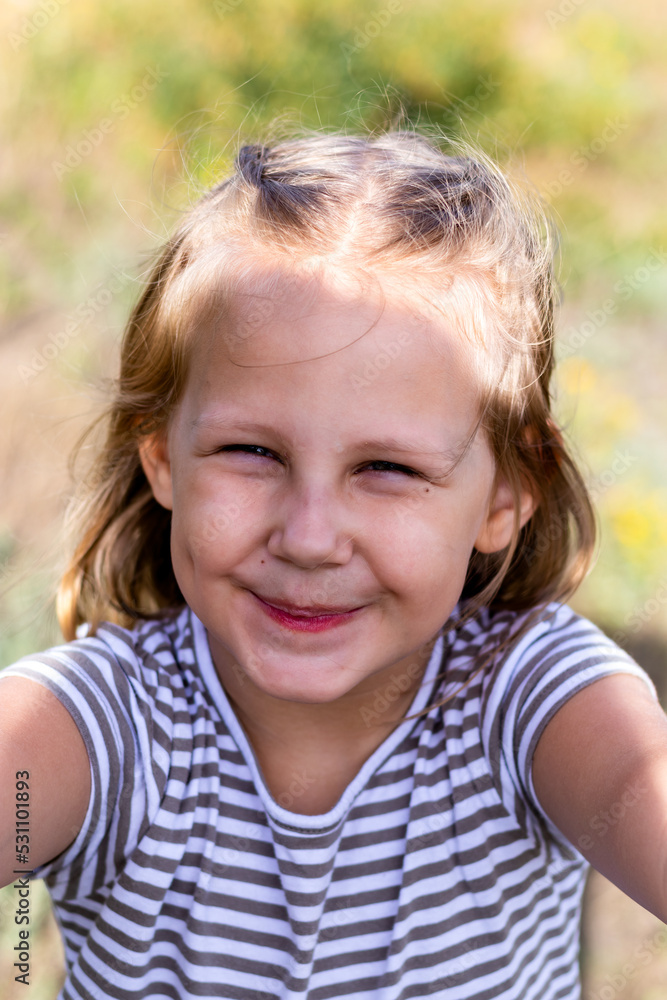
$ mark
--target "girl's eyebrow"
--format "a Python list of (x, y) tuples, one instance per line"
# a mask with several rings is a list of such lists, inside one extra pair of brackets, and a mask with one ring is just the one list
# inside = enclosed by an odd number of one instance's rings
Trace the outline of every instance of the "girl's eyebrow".
[(391, 436), (374, 439), (363, 439), (362, 447), (380, 451), (403, 452), (409, 455), (415, 455), (421, 457), (426, 456), (454, 464), (458, 462), (468, 445), (467, 441), (455, 448), (435, 448), (426, 445), (424, 441), (401, 439)]
[(223, 430), (228, 428), (236, 430), (255, 432), (254, 431), (260, 432), (269, 430), (267, 425), (263, 423), (248, 421), (235, 420), (233, 416), (227, 417), (221, 414), (213, 413), (203, 413), (194, 417), (191, 423), (192, 429), (197, 429), (202, 428), (206, 429)]

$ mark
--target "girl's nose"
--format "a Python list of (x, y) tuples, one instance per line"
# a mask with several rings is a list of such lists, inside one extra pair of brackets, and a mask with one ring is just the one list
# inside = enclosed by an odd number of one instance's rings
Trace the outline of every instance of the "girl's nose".
[(303, 488), (292, 491), (279, 508), (268, 543), (268, 550), (271, 555), (287, 560), (304, 569), (314, 569), (322, 566), (343, 565), (351, 558), (353, 545), (351, 532), (343, 532), (343, 512), (341, 504), (323, 489)]

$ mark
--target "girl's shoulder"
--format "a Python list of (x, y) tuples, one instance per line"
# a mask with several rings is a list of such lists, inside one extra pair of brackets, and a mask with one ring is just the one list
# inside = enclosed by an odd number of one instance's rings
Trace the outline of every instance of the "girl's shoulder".
[(587, 661), (616, 663), (628, 665), (632, 671), (636, 665), (630, 656), (596, 625), (565, 604), (553, 602), (528, 610), (516, 611), (502, 609), (482, 608), (478, 613), (455, 629), (451, 650), (450, 661), (484, 657), (486, 674), (497, 674), (499, 667), (520, 670), (547, 659), (562, 663), (574, 657), (581, 671)]
[(149, 687), (165, 683), (170, 676), (180, 677), (183, 668), (191, 667), (195, 661), (192, 615), (190, 609), (186, 607), (175, 611), (167, 611), (154, 618), (138, 622), (133, 628), (126, 628), (110, 622), (101, 623), (94, 637), (86, 635), (84, 626), (78, 639), (63, 648), (84, 655), (105, 654), (112, 658), (130, 675)]
[(76, 858), (77, 871), (92, 860), (113, 817), (132, 815), (132, 829), (141, 829), (160, 806), (176, 751), (194, 744), (195, 718), (205, 716), (202, 724), (214, 731), (217, 717), (197, 668), (191, 614), (188, 608), (178, 613), (166, 614), (128, 629), (109, 622), (101, 625), (94, 635), (81, 634), (73, 641), (27, 656), (6, 669), (0, 676), (24, 678), (48, 690), (64, 706), (76, 726), (88, 756), (91, 790), (87, 819), (71, 848), (48, 870), (52, 874)]
[(531, 717), (540, 731), (559, 707), (580, 690), (599, 679), (614, 673), (628, 673), (642, 678), (656, 698), (655, 687), (646, 673), (631, 657), (597, 626), (566, 605), (554, 602), (542, 607), (523, 611), (497, 610), (484, 608), (452, 632), (442, 693), (446, 696), (460, 687), (468, 703), (476, 698), (482, 714), (487, 717), (514, 717), (516, 722), (525, 724)]
[(554, 603), (526, 612), (482, 610), (473, 619), (463, 622), (451, 637), (442, 686), (437, 693), (442, 731), (451, 761), (462, 761), (463, 782), (467, 781), (493, 804), (499, 797), (508, 814), (535, 838), (541, 838), (545, 829), (570, 858), (572, 847), (546, 815), (535, 792), (532, 773), (534, 753), (541, 737), (552, 718), (580, 691), (613, 673), (633, 674), (643, 680), (657, 700), (655, 689), (648, 675), (601, 629), (565, 605)]
[(4, 670), (0, 677), (23, 676), (37, 681), (54, 691), (65, 704), (104, 704), (108, 711), (132, 714), (140, 704), (145, 710), (158, 702), (166, 703), (188, 684), (188, 676), (197, 673), (190, 610), (186, 608), (177, 612), (168, 612), (154, 619), (140, 622), (132, 629), (108, 622), (102, 623), (94, 635), (86, 634), (86, 626), (81, 627), (76, 639), (24, 657)]

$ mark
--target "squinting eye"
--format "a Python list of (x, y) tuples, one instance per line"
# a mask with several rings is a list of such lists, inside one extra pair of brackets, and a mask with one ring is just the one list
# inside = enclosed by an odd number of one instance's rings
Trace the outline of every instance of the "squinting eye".
[(276, 454), (270, 450), (262, 446), (239, 444), (225, 445), (219, 450), (224, 453), (243, 453), (260, 457), (274, 458), (280, 460)]
[(380, 460), (367, 463), (358, 471), (396, 472), (413, 477), (420, 477), (419, 473), (408, 467), (395, 463)]

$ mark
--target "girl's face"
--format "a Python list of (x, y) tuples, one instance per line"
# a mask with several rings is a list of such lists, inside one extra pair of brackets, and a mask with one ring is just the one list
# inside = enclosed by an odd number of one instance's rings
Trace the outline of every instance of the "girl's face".
[(273, 697), (307, 703), (330, 703), (352, 691), (373, 687), (399, 665), (424, 664), (423, 648), (446, 622), (460, 595), (473, 546), (487, 552), (503, 549), (511, 537), (514, 509), (507, 487), (495, 483), (495, 463), (481, 431), (469, 442), (478, 418), (479, 402), (465, 357), (469, 348), (439, 314), (419, 311), (402, 296), (357, 289), (337, 275), (304, 278), (259, 271), (220, 323), (199, 331), (184, 394), (166, 434), (142, 447), (142, 460), (157, 501), (172, 511), (172, 555), (175, 574), (185, 599), (206, 627), (214, 660), (224, 682), (231, 672)]

